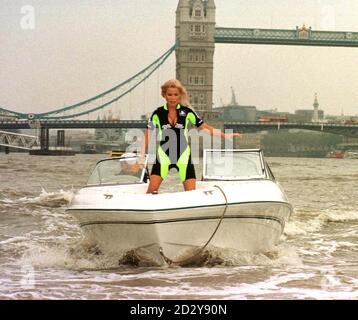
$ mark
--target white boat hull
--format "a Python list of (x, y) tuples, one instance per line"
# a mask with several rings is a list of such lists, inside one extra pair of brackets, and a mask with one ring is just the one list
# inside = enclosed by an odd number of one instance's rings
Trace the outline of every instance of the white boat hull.
[(194, 191), (153, 195), (140, 194), (132, 192), (131, 188), (127, 186), (125, 190), (121, 186), (84, 188), (77, 194), (72, 202), (68, 212), (78, 219), (86, 237), (91, 241), (96, 243), (105, 252), (121, 254), (134, 249), (140, 249), (148, 256), (152, 256), (154, 261), (162, 260), (159, 251), (162, 247), (165, 256), (175, 261), (201, 247), (207, 242), (220, 222), (223, 213), (226, 207), (225, 214), (217, 231), (209, 244), (218, 248), (233, 249), (239, 251), (260, 252), (269, 251), (278, 243), (286, 222), (292, 212), (292, 208), (278, 184), (269, 180), (263, 181), (249, 181), (230, 183), (220, 181), (220, 185), (227, 198), (227, 203), (221, 190), (211, 182), (198, 182), (198, 189)]

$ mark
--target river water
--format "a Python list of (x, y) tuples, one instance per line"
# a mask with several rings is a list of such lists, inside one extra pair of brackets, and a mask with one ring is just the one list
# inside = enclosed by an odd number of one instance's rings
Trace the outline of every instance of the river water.
[[(234, 252), (216, 252), (213, 248), (209, 258), (200, 265), (193, 267), (165, 267), (118, 265), (118, 257), (106, 256), (87, 245), (82, 236), (81, 230), (74, 219), (65, 213), (65, 209), (75, 191), (85, 184), (90, 171), (103, 155), (77, 155), (73, 157), (39, 157), (13, 153), (9, 155), (0, 154), (0, 299), (358, 299), (358, 160), (348, 159), (266, 158), (273, 172), (285, 191), (295, 209), (290, 221), (286, 226), (280, 244), (271, 252), (264, 254), (254, 254)], [(163, 190), (176, 188), (181, 189), (174, 171), (163, 184)]]

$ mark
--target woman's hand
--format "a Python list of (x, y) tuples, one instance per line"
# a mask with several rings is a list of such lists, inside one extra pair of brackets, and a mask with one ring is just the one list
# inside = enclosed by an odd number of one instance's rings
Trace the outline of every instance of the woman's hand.
[(201, 130), (203, 129), (208, 132), (212, 135), (215, 136), (219, 136), (225, 139), (232, 139), (236, 137), (236, 138), (240, 138), (242, 134), (238, 133), (224, 133), (223, 131), (216, 129), (213, 127), (205, 123), (204, 123), (198, 128)]
[(225, 139), (232, 139), (236, 137), (236, 138), (240, 138), (241, 136), (241, 134), (239, 133), (225, 133), (224, 136)]

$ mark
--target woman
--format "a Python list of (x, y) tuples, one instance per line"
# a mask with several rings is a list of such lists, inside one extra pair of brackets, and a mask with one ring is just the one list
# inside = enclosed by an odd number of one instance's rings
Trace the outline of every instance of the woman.
[(161, 92), (166, 101), (165, 105), (160, 107), (155, 110), (149, 119), (148, 123), (148, 127), (145, 133), (145, 139), (141, 154), (145, 154), (148, 146), (149, 136), (149, 132), (157, 128), (160, 142), (156, 154), (156, 160), (153, 165), (150, 177), (150, 181), (147, 193), (157, 193), (161, 183), (168, 173), (171, 168), (175, 167), (178, 171), (180, 179), (183, 184), (185, 191), (195, 190), (196, 186), (196, 179), (194, 166), (191, 160), (190, 150), (187, 139), (188, 126), (189, 122), (200, 129), (204, 129), (212, 135), (217, 135), (227, 139), (235, 137), (241, 137), (239, 133), (226, 134), (206, 124), (191, 108), (187, 107), (187, 94), (186, 90), (178, 80), (170, 80), (161, 85)]

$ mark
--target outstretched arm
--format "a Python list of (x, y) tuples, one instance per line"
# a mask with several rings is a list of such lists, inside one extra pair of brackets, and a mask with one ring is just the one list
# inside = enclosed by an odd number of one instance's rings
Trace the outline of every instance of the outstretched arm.
[(203, 123), (199, 128), (204, 130), (212, 135), (219, 136), (226, 139), (231, 139), (235, 137), (241, 137), (241, 134), (239, 133), (225, 133), (220, 130), (213, 127), (205, 123)]

